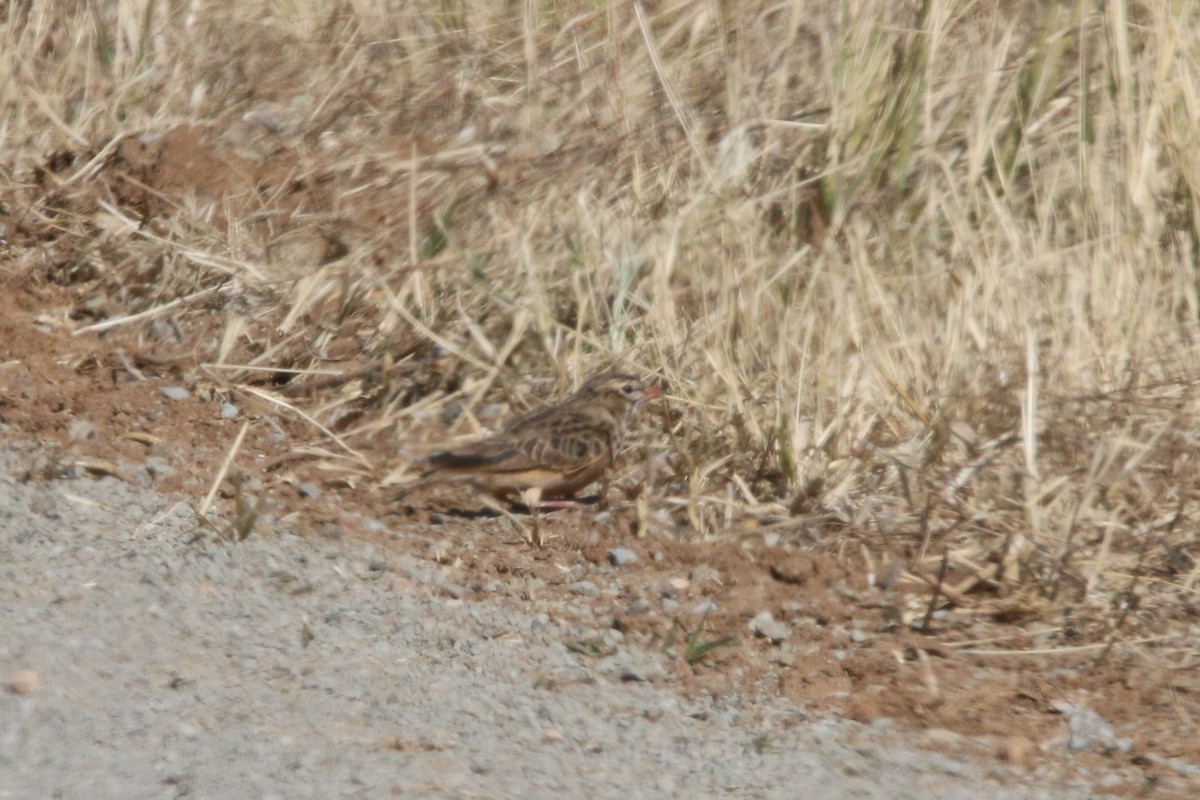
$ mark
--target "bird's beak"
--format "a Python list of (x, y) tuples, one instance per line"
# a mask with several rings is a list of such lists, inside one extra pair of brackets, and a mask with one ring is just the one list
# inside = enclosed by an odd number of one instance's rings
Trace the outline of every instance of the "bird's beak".
[(662, 392), (656, 385), (647, 385), (644, 391), (643, 400), (652, 400), (657, 399), (663, 396)]

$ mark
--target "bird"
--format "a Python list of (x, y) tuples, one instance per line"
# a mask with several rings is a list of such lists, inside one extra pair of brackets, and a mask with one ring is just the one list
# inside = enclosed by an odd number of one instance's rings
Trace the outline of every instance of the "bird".
[(423, 473), (417, 481), (402, 488), (402, 495), (421, 487), (438, 483), (465, 483), (500, 500), (512, 501), (517, 496), (533, 515), (536, 536), (538, 508), (572, 504), (553, 501), (575, 497), (577, 492), (605, 476), (616, 460), (629, 418), (647, 401), (662, 397), (660, 388), (635, 376), (608, 370), (592, 377), (564, 401), (516, 418), (497, 433), (472, 443), (436, 451), (419, 463)]

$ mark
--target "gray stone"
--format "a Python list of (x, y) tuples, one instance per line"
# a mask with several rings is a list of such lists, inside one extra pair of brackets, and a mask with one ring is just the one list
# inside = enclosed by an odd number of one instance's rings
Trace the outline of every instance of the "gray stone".
[(1089, 708), (1067, 701), (1056, 701), (1051, 703), (1052, 707), (1067, 717), (1069, 734), (1068, 748), (1073, 751), (1094, 750), (1104, 751), (1119, 748), (1119, 741), (1113, 726)]
[(749, 628), (758, 636), (769, 639), (775, 645), (781, 644), (788, 636), (787, 626), (775, 619), (769, 611), (762, 611), (750, 621)]
[(568, 590), (573, 594), (584, 597), (591, 598), (599, 597), (600, 591), (598, 587), (594, 582), (586, 580), (582, 580), (571, 584)]
[(615, 548), (609, 551), (608, 556), (610, 563), (618, 567), (636, 563), (638, 562), (639, 558), (638, 554), (634, 551), (628, 548), (621, 547)]
[(68, 436), (71, 441), (80, 441), (93, 438), (95, 431), (95, 426), (91, 423), (82, 419), (73, 419), (68, 426)]

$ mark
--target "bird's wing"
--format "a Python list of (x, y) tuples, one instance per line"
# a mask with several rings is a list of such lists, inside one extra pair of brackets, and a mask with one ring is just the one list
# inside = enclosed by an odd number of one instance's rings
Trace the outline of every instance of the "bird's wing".
[(495, 469), (508, 460), (521, 455), (517, 441), (508, 436), (496, 436), (450, 450), (446, 450), (433, 453), (425, 459), (425, 464), (434, 470), (465, 471), (484, 469)]
[(440, 472), (484, 471), (493, 473), (520, 472), (535, 470), (556, 470), (568, 475), (590, 470), (610, 457), (606, 440), (580, 431), (559, 431), (556, 437), (500, 435), (458, 448), (432, 454), (426, 460), (427, 467)]

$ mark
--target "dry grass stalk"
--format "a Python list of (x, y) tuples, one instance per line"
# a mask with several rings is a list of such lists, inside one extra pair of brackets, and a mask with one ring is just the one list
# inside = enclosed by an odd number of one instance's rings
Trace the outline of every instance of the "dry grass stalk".
[[(55, 0), (0, 11), (0, 122), (4, 131), (3, 273), (77, 287), (79, 330), (122, 339), (131, 354), (195, 343), (196, 360), (252, 385), (240, 387), (300, 416), (352, 456), (345, 470), (373, 470), (358, 444), (386, 433), (410, 450), (447, 418), (475, 417), (494, 399), (521, 407), (522, 391), (558, 389), (612, 361), (665, 379), (674, 395), (661, 427), (637, 444), (672, 454), (650, 490), (681, 536), (730, 537), (745, 517), (858, 562), (861, 556), (929, 571), (930, 554), (949, 553), (946, 577), (927, 588), (976, 613), (1008, 603), (1047, 618), (1080, 610), (1104, 619), (1086, 633), (1108, 642), (1118, 628), (1161, 638), (1200, 583), (1196, 376), (1200, 371), (1200, 302), (1196, 289), (1200, 21), (1168, 4), (1073, 4), (837, 3), (605, 4), (574, 18), (557, 7), (469, 1), (449, 9), (413, 3), (398, 9), (315, 0), (265, 9), (219, 0), (192, 17), (184, 6), (124, 0), (95, 7)], [(1137, 610), (1120, 610), (1129, 573), (1141, 576)], [(317, 382), (333, 360), (353, 381)]]

